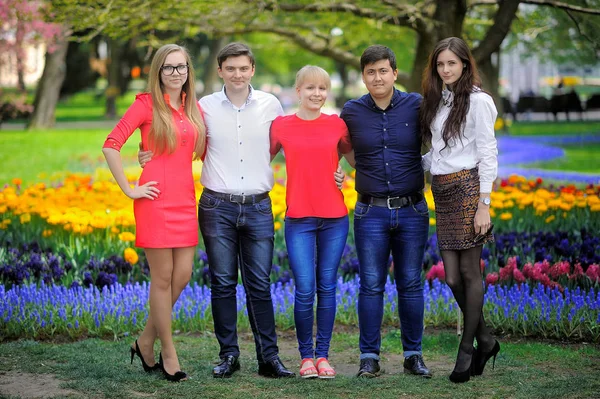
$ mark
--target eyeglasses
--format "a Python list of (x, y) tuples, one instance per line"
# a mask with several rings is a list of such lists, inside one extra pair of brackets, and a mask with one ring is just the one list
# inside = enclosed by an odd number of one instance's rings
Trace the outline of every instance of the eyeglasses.
[(188, 64), (183, 64), (181, 65), (174, 66), (168, 65), (163, 66), (159, 69), (161, 69), (163, 74), (167, 76), (173, 75), (176, 69), (179, 75), (187, 74), (189, 68)]

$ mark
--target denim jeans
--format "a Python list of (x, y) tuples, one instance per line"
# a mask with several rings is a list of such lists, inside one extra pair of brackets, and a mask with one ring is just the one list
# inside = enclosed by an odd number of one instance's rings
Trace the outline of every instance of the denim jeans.
[(255, 340), (257, 358), (260, 364), (272, 360), (278, 353), (274, 316), (270, 287), (270, 273), (272, 266), (274, 238), (273, 218), (270, 197), (254, 204), (239, 204), (223, 200), (204, 192), (199, 200), (198, 215), (200, 228), (206, 249), (211, 275), (211, 300), (215, 334), (220, 346), (220, 358), (230, 355), (236, 356), (240, 354), (237, 336), (237, 312), (236, 289), (238, 282), (238, 264), (246, 294), (248, 315)]
[(356, 202), (354, 221), (355, 240), (359, 264), (360, 285), (358, 307), (361, 359), (368, 358), (379, 359), (381, 340), (381, 326), (383, 315), (383, 302), (385, 286), (388, 273), (390, 250), (394, 264), (394, 276), (397, 288), (402, 343), (405, 357), (422, 353), (421, 343), (423, 333), (424, 301), (421, 275), (423, 257), (428, 236), (429, 216), (426, 200), (397, 209), (373, 206), (360, 202)]
[[(289, 259), (295, 282), (295, 293), (294, 316), (297, 336), (301, 358), (328, 358), (329, 349), (336, 312), (336, 293), (337, 273), (341, 258), (346, 242), (349, 226), (348, 215), (340, 218), (323, 218), (317, 217), (295, 218), (285, 218), (285, 238)], [(313, 333), (315, 292), (317, 296), (317, 323), (316, 346), (313, 350)]]

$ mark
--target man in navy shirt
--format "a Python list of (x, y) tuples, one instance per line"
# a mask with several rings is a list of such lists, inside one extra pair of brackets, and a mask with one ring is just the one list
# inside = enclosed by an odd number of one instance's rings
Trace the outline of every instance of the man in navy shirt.
[(421, 344), (423, 332), (424, 302), (421, 275), (423, 258), (428, 235), (429, 219), (428, 207), (423, 195), (424, 173), (421, 164), (421, 138), (419, 124), (420, 95), (416, 93), (405, 93), (395, 89), (394, 84), (397, 77), (396, 58), (392, 50), (384, 46), (376, 45), (366, 48), (361, 57), (362, 79), (370, 93), (346, 103), (340, 116), (348, 126), (354, 152), (358, 198), (354, 215), (355, 240), (360, 267), (360, 286), (358, 308), (360, 335), (360, 365), (358, 376), (375, 378), (380, 370), (379, 361), (384, 290), (392, 254), (394, 275), (398, 294), (398, 306), (404, 355), (404, 372), (427, 377), (432, 375), (423, 362)]

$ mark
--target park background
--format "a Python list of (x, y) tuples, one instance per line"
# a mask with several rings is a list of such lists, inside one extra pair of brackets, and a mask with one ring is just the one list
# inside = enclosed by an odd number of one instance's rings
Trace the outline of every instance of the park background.
[[(246, 1), (93, 1), (82, 0), (34, 1), (0, 0), (0, 381), (0, 397), (240, 397), (414, 397), (600, 397), (600, 228), (600, 65), (600, 1), (568, 1)], [(294, 112), (295, 94), (292, 87), (296, 70), (308, 63), (322, 66), (331, 73), (334, 84), (326, 112), (337, 112), (347, 99), (365, 94), (358, 63), (361, 50), (373, 43), (388, 45), (398, 54), (399, 88), (420, 92), (420, 76), (433, 45), (448, 35), (466, 38), (483, 73), (484, 86), (494, 97), (501, 114), (496, 124), (500, 170), (491, 202), (497, 241), (485, 249), (481, 263), (486, 282), (485, 315), (503, 344), (497, 368), (461, 387), (447, 382), (458, 342), (458, 309), (445, 282), (435, 236), (434, 202), (428, 189), (427, 198), (431, 210), (430, 237), (423, 264), (426, 306), (424, 356), (436, 376), (427, 382), (403, 376), (395, 288), (391, 275), (387, 288), (382, 352), (385, 375), (373, 381), (354, 380), (358, 359), (356, 302), (358, 265), (351, 231), (339, 271), (337, 319), (331, 358), (340, 375), (335, 381), (271, 381), (257, 377), (242, 286), (238, 298), (242, 347), (242, 373), (231, 381), (216, 381), (208, 376), (219, 351), (212, 333), (208, 263), (202, 244), (198, 248), (192, 281), (175, 308), (173, 316), (181, 362), (193, 379), (176, 387), (127, 363), (127, 347), (140, 331), (147, 316), (148, 268), (142, 251), (134, 247), (135, 230), (131, 204), (111, 178), (100, 151), (104, 139), (139, 92), (144, 90), (147, 70), (154, 50), (166, 42), (184, 44), (194, 57), (200, 96), (221, 88), (214, 56), (223, 45), (236, 39), (250, 44), (258, 60), (253, 86), (277, 94), (288, 113)], [(272, 164), (277, 182), (271, 194), (276, 228), (276, 249), (273, 263), (272, 288), (283, 361), (294, 370), (299, 364), (293, 328), (293, 291), (282, 227), (285, 205), (285, 163), (280, 157)], [(135, 134), (122, 151), (131, 183), (141, 174), (136, 159), (137, 141)], [(351, 213), (356, 200), (351, 169), (346, 165), (349, 175), (342, 190)], [(201, 193), (201, 163), (194, 163), (197, 197)]]

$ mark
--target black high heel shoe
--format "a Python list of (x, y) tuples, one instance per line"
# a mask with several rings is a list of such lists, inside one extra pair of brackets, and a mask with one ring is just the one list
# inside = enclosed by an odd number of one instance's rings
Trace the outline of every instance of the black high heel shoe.
[(495, 363), (496, 357), (500, 350), (500, 346), (499, 342), (495, 339), (495, 344), (491, 351), (487, 352), (484, 352), (478, 349), (477, 352), (477, 356), (475, 356), (476, 360), (473, 364), (472, 371), (472, 375), (475, 376), (481, 375), (483, 373), (485, 366), (489, 359), (493, 357), (493, 363), (492, 368), (495, 369)]
[(469, 367), (466, 368), (466, 370), (459, 372), (456, 371), (456, 365), (454, 370), (453, 370), (449, 377), (450, 381), (454, 383), (463, 383), (469, 381), (472, 371), (473, 362), (474, 354), (474, 350), (472, 346), (466, 349), (461, 347), (459, 349), (459, 357), (461, 352), (465, 353), (471, 356), (471, 361)]
[(162, 372), (167, 380), (171, 382), (179, 382), (188, 378), (187, 374), (181, 370), (172, 375), (166, 372), (164, 368), (162, 357), (162, 353), (160, 353), (159, 356), (159, 363), (158, 363)]
[(132, 364), (134, 359), (134, 355), (136, 355), (140, 358), (144, 371), (148, 373), (152, 372), (159, 369), (159, 365), (160, 364), (156, 363), (152, 366), (149, 366), (145, 361), (142, 355), (138, 345), (137, 340), (135, 342), (135, 349), (130, 347), (131, 359), (131, 363), (129, 364)]

